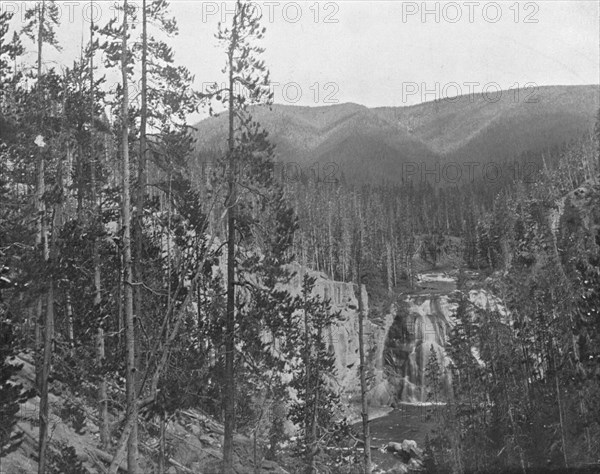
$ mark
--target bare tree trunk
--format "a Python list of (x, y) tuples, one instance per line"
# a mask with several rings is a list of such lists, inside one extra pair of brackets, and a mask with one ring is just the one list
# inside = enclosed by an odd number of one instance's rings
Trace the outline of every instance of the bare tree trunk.
[(39, 451), (38, 474), (45, 474), (47, 448), (48, 442), (49, 411), (48, 396), (48, 385), (52, 354), (52, 350), (54, 327), (54, 285), (51, 280), (48, 286), (44, 331), (44, 342), (43, 363), (41, 373), (40, 408), (39, 417)]
[(166, 414), (163, 409), (160, 416), (160, 435), (159, 458), (159, 474), (165, 474), (166, 445)]
[(127, 409), (131, 416), (131, 422), (128, 446), (128, 468), (129, 474), (138, 474), (137, 408), (136, 393), (135, 340), (135, 333), (133, 307), (131, 221), (129, 145), (128, 141), (129, 129), (128, 85), (127, 68), (128, 60), (127, 35), (128, 1), (124, 0), (123, 29), (121, 59), (122, 84), (123, 90), (121, 119), (122, 123), (122, 208), (123, 232), (124, 297), (126, 353), (126, 401)]
[[(320, 390), (321, 384), (319, 366), (318, 362), (315, 366), (314, 383), (312, 389), (314, 392), (314, 397), (312, 413), (312, 418), (310, 422), (310, 437), (311, 443), (309, 447), (310, 457), (309, 474), (318, 474), (316, 462), (318, 451), (318, 412), (320, 400)], [(321, 343), (322, 339), (322, 330), (320, 324), (317, 333), (317, 343)], [(309, 345), (309, 351), (312, 349)]]
[[(105, 355), (105, 342), (103, 325), (104, 319), (99, 324), (96, 336), (96, 354), (98, 366), (102, 372), (98, 388), (99, 431), (102, 449), (107, 449), (110, 441), (109, 434), (108, 407), (108, 397), (106, 377), (103, 372), (103, 367)], [(90, 56), (90, 132), (91, 136), (90, 147), (91, 197), (94, 222), (101, 226), (101, 207), (97, 195), (96, 169), (97, 163), (94, 148), (94, 121), (95, 117), (94, 106), (94, 65), (93, 60), (94, 52), (93, 48), (94, 36), (94, 23), (92, 18), (90, 24), (90, 43), (91, 47)], [(100, 313), (101, 295), (101, 274), (98, 237), (94, 235), (93, 250), (94, 280), (94, 306), (96, 314)]]
[[(123, 269), (123, 255), (121, 250), (117, 248), (117, 252), (119, 264), (119, 275), (117, 305), (117, 320), (118, 334), (117, 339), (119, 350), (121, 350), (123, 346), (124, 319), (123, 314), (124, 314), (123, 307), (124, 286)], [(120, 236), (122, 233), (122, 215), (119, 220), (118, 231)]]
[(70, 293), (67, 289), (66, 296), (66, 302), (65, 302), (67, 317), (69, 345), (69, 353), (72, 358), (74, 355), (74, 325), (73, 312)]
[(315, 262), (314, 267), (318, 271), (320, 271), (319, 256), (320, 247), (319, 242), (317, 237), (317, 233), (315, 228), (314, 227), (312, 231), (313, 245), (313, 250), (314, 260)]
[(303, 353), (305, 372), (305, 378), (304, 382), (307, 410), (305, 411), (304, 418), (305, 443), (307, 451), (307, 459), (308, 473), (312, 474), (316, 473), (315, 455), (316, 433), (313, 428), (316, 428), (314, 416), (310, 420), (308, 406), (311, 393), (317, 390), (317, 387), (311, 385), (312, 381), (311, 376), (312, 371), (311, 356), (312, 343), (311, 340), (311, 328), (310, 317), (306, 307), (306, 299), (308, 295), (304, 294), (304, 303), (305, 305), (303, 313), (304, 325), (304, 355)]
[[(102, 373), (100, 380), (98, 389), (99, 415), (99, 426), (101, 445), (103, 449), (107, 449), (110, 442), (109, 431), (108, 408), (108, 397), (106, 376)], [(100, 327), (97, 334), (97, 358), (101, 370), (103, 370), (105, 352), (104, 329)]]
[[(42, 334), (41, 325), (43, 308), (42, 295), (38, 296), (36, 327), (36, 384), (40, 393), (38, 470), (38, 474), (45, 474), (48, 433), (49, 410), (48, 401), (48, 383), (51, 361), (54, 323), (53, 302), (54, 298), (53, 291), (53, 282), (50, 280), (46, 295), (47, 300), (43, 333), (43, 357), (41, 352)], [(42, 144), (38, 144), (38, 157), (36, 195), (37, 225), (36, 244), (42, 247), (42, 257), (45, 264), (49, 261), (49, 253), (45, 220), (45, 205), (43, 198), (45, 190), (44, 159), (42, 151)], [(43, 36), (43, 31), (45, 11), (45, 0), (37, 7), (39, 12), (37, 74), (38, 99), (40, 107), (42, 103), (42, 88), (41, 79)], [(40, 130), (42, 124), (40, 119)]]
[[(559, 422), (561, 437), (563, 457), (566, 469), (569, 466), (566, 441), (565, 428), (565, 424), (560, 393), (560, 388), (556, 358), (556, 352), (555, 348), (558, 347), (554, 336), (551, 334), (549, 341), (549, 353), (551, 354), (549, 358), (554, 376), (556, 395), (557, 407), (558, 405)], [(559, 317), (556, 310), (552, 310), (552, 319), (555, 320)]]
[(562, 406), (560, 394), (560, 388), (559, 383), (558, 376), (555, 372), (555, 380), (556, 398), (558, 407), (561, 436), (563, 456), (565, 467), (568, 468), (569, 466), (567, 451), (564, 423)]
[(393, 283), (392, 254), (391, 243), (386, 241), (386, 254), (387, 280), (388, 292), (392, 293)]
[[(172, 197), (171, 180), (171, 174), (169, 171), (168, 213), (167, 226), (167, 307), (171, 308), (171, 271), (172, 267), (171, 256), (171, 245), (170, 241), (171, 233), (171, 201)], [(160, 415), (160, 434), (159, 457), (159, 474), (165, 474), (166, 447), (166, 418), (167, 414), (163, 408)], [(168, 335), (170, 332), (170, 325), (167, 318), (166, 329)], [(189, 292), (193, 293), (192, 288)], [(198, 301), (200, 301), (199, 294), (198, 296)], [(200, 307), (198, 304), (198, 311)]]
[(362, 232), (359, 231), (357, 242), (356, 265), (356, 276), (359, 310), (358, 314), (359, 330), (359, 363), (361, 395), (361, 412), (363, 431), (364, 455), (364, 474), (371, 474), (372, 470), (371, 459), (371, 445), (367, 397), (366, 370), (364, 344), (364, 304), (362, 296), (362, 287), (360, 275), (360, 270), (362, 246)]
[(392, 275), (393, 287), (397, 287), (397, 260), (396, 256), (397, 246), (397, 241), (394, 235), (393, 227), (391, 222), (390, 224), (390, 237), (391, 263), (391, 269)]
[[(579, 399), (580, 413), (583, 419), (588, 419), (588, 411), (585, 406), (584, 398), (581, 390), (578, 390)], [(593, 456), (592, 451), (590, 430), (589, 426), (586, 426), (584, 431), (585, 435), (585, 439), (586, 443), (588, 456)]]
[[(41, 374), (40, 409), (39, 420), (40, 424), (39, 435), (39, 450), (38, 473), (45, 474), (47, 453), (49, 418), (50, 414), (48, 398), (49, 386), (49, 375), (51, 370), (54, 339), (54, 286), (53, 275), (49, 277), (44, 329), (44, 345), (43, 362)], [(62, 190), (63, 186), (62, 177), (62, 158), (59, 158), (56, 188), (61, 196), (54, 205), (52, 228), (52, 240), (47, 261), (51, 269), (56, 259), (57, 245), (57, 235), (62, 224)], [(66, 152), (70, 155), (70, 149)]]
[[(143, 219), (147, 176), (146, 171), (147, 142), (146, 138), (147, 116), (147, 19), (146, 0), (142, 0), (142, 34), (141, 85), (140, 138), (138, 168), (138, 178), (135, 211), (134, 217), (128, 227), (133, 230), (132, 252), (133, 256), (131, 269), (132, 273), (131, 280), (137, 283), (133, 289), (133, 341), (137, 340), (135, 320), (139, 322), (143, 309), (142, 287), (139, 283), (143, 282), (142, 271)], [(129, 440), (128, 451), (128, 464), (130, 472), (134, 454), (137, 459), (138, 445), (138, 425), (134, 422)], [(132, 376), (136, 394), (139, 389), (139, 380), (140, 358), (137, 345), (133, 345), (133, 361), (134, 367)]]
[[(138, 181), (135, 223), (137, 235), (136, 244), (136, 256), (135, 260), (136, 278), (141, 282), (141, 275), (142, 243), (141, 234), (143, 230), (143, 215), (145, 203), (145, 195), (147, 180), (147, 77), (147, 21), (146, 0), (142, 0), (142, 39), (141, 80), (140, 140), (139, 151), (138, 174)], [(136, 288), (136, 303), (141, 305), (141, 291)], [(135, 308), (139, 316), (140, 308), (139, 306)]]
[[(36, 243), (37, 247), (42, 247), (42, 257), (44, 262), (48, 260), (49, 255), (45, 217), (45, 204), (43, 198), (45, 191), (45, 173), (44, 158), (41, 144), (39, 144), (37, 150), (37, 168), (36, 201), (37, 223)], [(39, 11), (38, 23), (39, 21), (37, 44), (38, 48), (37, 67), (37, 81), (39, 108), (39, 113), (41, 113), (42, 107), (42, 84), (41, 86), (42, 75), (43, 28), (45, 13), (45, 1), (36, 7)], [(36, 322), (36, 387), (41, 391), (42, 334), (40, 327), (43, 316), (43, 294), (38, 295)], [(41, 130), (42, 123), (40, 118), (39, 125)]]
[(263, 409), (261, 408), (259, 412), (260, 413), (255, 426), (253, 430), (253, 454), (254, 474), (260, 474), (262, 465), (263, 455), (259, 461), (258, 446), (258, 434), (260, 427), (263, 415)]
[[(172, 181), (171, 170), (169, 174), (168, 208), (167, 211), (168, 215), (167, 220), (167, 307), (171, 307), (171, 298), (172, 286), (171, 282), (172, 262), (171, 243), (172, 201)], [(200, 317), (199, 319), (201, 305), (197, 304), (198, 312), (198, 323), (200, 326)], [(167, 334), (171, 330), (167, 320)], [(200, 302), (200, 295), (198, 292), (197, 301)]]
[(332, 232), (332, 220), (331, 201), (328, 204), (328, 236), (329, 256), (328, 254), (329, 260), (329, 270), (331, 280), (335, 279), (334, 269), (334, 265), (333, 250), (334, 243)]
[(516, 449), (519, 454), (519, 459), (522, 472), (526, 474), (526, 469), (525, 460), (523, 454), (523, 450), (520, 445), (518, 441), (517, 435), (518, 435), (517, 429), (512, 410), (512, 406), (510, 405), (510, 401), (507, 393), (505, 390), (505, 397), (507, 408), (508, 413), (514, 440), (515, 440)]
[[(146, 0), (142, 0), (142, 37), (141, 46), (142, 50), (141, 65), (141, 98), (139, 152), (135, 211), (133, 221), (134, 228), (133, 237), (134, 242), (133, 271), (133, 278), (136, 283), (134, 290), (134, 314), (138, 321), (143, 311), (143, 304), (142, 285), (140, 284), (143, 280), (142, 262), (143, 258), (143, 223), (147, 177), (147, 62), (147, 15)], [(135, 374), (139, 373), (140, 357), (136, 350), (135, 358), (138, 369)], [(139, 379), (136, 375), (136, 386), (139, 390)]]
[(37, 298), (34, 326), (35, 338), (35, 355), (34, 353), (35, 361), (35, 384), (38, 391), (41, 391), (41, 374), (42, 356), (43, 344), (42, 323), (43, 311), (44, 307), (43, 300), (43, 296), (39, 295)]

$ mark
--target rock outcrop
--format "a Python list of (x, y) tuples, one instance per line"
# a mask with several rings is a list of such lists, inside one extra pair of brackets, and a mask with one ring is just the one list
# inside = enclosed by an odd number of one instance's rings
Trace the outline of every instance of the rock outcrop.
[[(53, 381), (49, 397), (50, 408), (49, 425), (51, 440), (49, 456), (53, 472), (76, 472), (73, 463), (79, 463), (90, 473), (106, 472), (106, 465), (112, 460), (112, 455), (99, 449), (99, 432), (94, 420), (95, 409), (82, 398), (70, 392), (69, 388)], [(166, 461), (167, 473), (192, 473), (219, 474), (222, 457), (223, 425), (209, 416), (197, 410), (190, 409), (181, 411), (166, 424), (166, 440), (168, 457)], [(39, 397), (35, 396), (20, 406), (16, 428), (24, 434), (24, 440), (18, 448), (0, 460), (0, 471), (12, 474), (27, 474), (38, 471), (36, 461), (39, 426)], [(253, 455), (253, 441), (246, 436), (235, 435), (234, 467), (238, 474), (254, 474)], [(154, 472), (158, 450), (159, 438), (150, 436), (145, 443), (140, 444), (140, 467), (142, 472)], [(27, 354), (21, 354), (16, 362), (23, 365), (16, 380), (26, 388), (33, 386), (35, 373), (31, 357)], [(274, 474), (287, 474), (287, 472), (274, 462), (261, 459), (260, 472)], [(141, 429), (148, 433), (157, 433), (157, 428), (151, 420), (142, 420)], [(120, 472), (126, 472), (126, 461), (121, 464)], [(74, 413), (84, 414), (78, 423)], [(73, 454), (68, 458), (64, 453)]]

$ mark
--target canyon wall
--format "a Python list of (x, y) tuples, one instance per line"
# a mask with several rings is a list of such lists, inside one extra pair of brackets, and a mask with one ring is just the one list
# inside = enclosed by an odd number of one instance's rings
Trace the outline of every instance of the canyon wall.
[[(357, 284), (330, 280), (324, 273), (304, 269), (298, 265), (294, 265), (295, 276), (290, 283), (290, 293), (299, 294), (303, 277), (306, 272), (316, 279), (313, 293), (330, 300), (332, 311), (339, 311), (341, 319), (338, 323), (330, 328), (327, 335), (329, 350), (335, 354), (336, 368), (336, 379), (334, 383), (339, 386), (345, 400), (350, 402), (357, 401), (360, 396), (359, 361), (359, 350), (358, 337), (359, 329)], [(384, 377), (383, 352), (385, 339), (394, 319), (394, 313), (393, 309), (379, 323), (365, 317), (364, 326), (365, 351), (372, 388), (369, 395), (373, 405), (388, 405), (392, 400), (392, 396), (387, 394), (387, 388)], [(369, 300), (366, 288), (362, 285), (361, 289), (365, 315), (369, 314)]]

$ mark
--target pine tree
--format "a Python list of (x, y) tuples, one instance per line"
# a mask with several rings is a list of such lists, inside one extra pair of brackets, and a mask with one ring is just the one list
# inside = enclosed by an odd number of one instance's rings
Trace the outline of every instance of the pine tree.
[(127, 44), (128, 36), (128, 1), (124, 0), (123, 15), (121, 56), (122, 86), (122, 112), (120, 117), (122, 129), (121, 147), (122, 165), (122, 211), (123, 241), (124, 287), (125, 296), (124, 300), (126, 336), (126, 379), (127, 401), (126, 408), (133, 420), (128, 445), (128, 470), (130, 474), (138, 474), (138, 464), (137, 415), (135, 349), (136, 345), (133, 306), (133, 276), (131, 234), (131, 216), (129, 146), (129, 106), (128, 83), (129, 52)]
[[(16, 449), (22, 441), (22, 434), (11, 433), (17, 421), (16, 415), (19, 410), (19, 404), (26, 400), (28, 394), (23, 393), (22, 384), (17, 384), (10, 380), (20, 370), (21, 366), (12, 362), (19, 348), (14, 334), (16, 322), (14, 316), (8, 309), (4, 293), (10, 290), (12, 283), (11, 268), (9, 264), (11, 257), (10, 253), (5, 250), (10, 248), (12, 243), (8, 224), (13, 222), (10, 208), (0, 210), (0, 221), (3, 225), (0, 234), (0, 375), (0, 417), (2, 424), (0, 431), (0, 459)], [(1, 12), (0, 17), (0, 83), (8, 85), (0, 93), (0, 105), (2, 113), (0, 120), (0, 160), (3, 164), (8, 162), (8, 156), (4, 155), (6, 144), (11, 142), (6, 131), (11, 129), (16, 125), (15, 121), (11, 120), (6, 105), (10, 99), (8, 95), (11, 91), (8, 86), (14, 77), (10, 72), (10, 62), (23, 52), (18, 36), (15, 36), (12, 42), (6, 41), (10, 21), (14, 15), (8, 12)], [(13, 197), (11, 191), (8, 171), (0, 164), (0, 201), (4, 203), (12, 202)]]
[[(36, 332), (38, 360), (36, 366), (36, 376), (38, 388), (40, 392), (40, 417), (38, 473), (43, 474), (45, 470), (48, 436), (49, 409), (48, 404), (48, 381), (52, 359), (52, 355), (54, 331), (54, 283), (50, 279), (46, 289), (46, 309), (43, 321), (43, 359), (38, 358), (42, 352), (41, 331)], [(54, 28), (58, 23), (59, 13), (57, 5), (53, 2), (44, 1), (37, 3), (33, 9), (28, 9), (25, 14), (26, 23), (22, 30), (28, 37), (37, 41), (37, 78), (36, 90), (38, 110), (42, 111), (46, 86), (42, 75), (43, 55), (43, 44), (47, 43), (58, 48)], [(50, 251), (48, 237), (45, 196), (46, 191), (45, 178), (45, 164), (43, 146), (44, 138), (43, 127), (44, 121), (40, 113), (37, 122), (39, 129), (37, 168), (36, 200), (38, 216), (36, 242), (41, 251), (43, 262), (48, 263), (50, 259)], [(42, 297), (38, 301), (38, 325), (41, 324), (43, 307)]]
[[(94, 306), (97, 312), (101, 312), (102, 292), (102, 279), (100, 259), (100, 248), (98, 235), (102, 217), (102, 207), (98, 195), (98, 182), (97, 178), (98, 160), (96, 153), (96, 128), (95, 123), (97, 115), (96, 91), (94, 58), (99, 45), (94, 35), (98, 29), (92, 18), (90, 22), (90, 39), (87, 53), (89, 60), (89, 145), (90, 183), (91, 192), (90, 196), (94, 226), (96, 230), (93, 244)], [(110, 443), (109, 434), (108, 401), (107, 381), (106, 376), (102, 374), (98, 385), (99, 425), (101, 448), (106, 449)], [(104, 325), (102, 322), (98, 327), (96, 338), (96, 348), (97, 362), (102, 372), (106, 354)]]
[(335, 377), (335, 356), (329, 351), (325, 338), (325, 332), (339, 319), (340, 314), (332, 311), (330, 302), (313, 293), (316, 279), (305, 274), (302, 281), (302, 290), (299, 296), (302, 321), (298, 321), (295, 331), (288, 332), (288, 356), (290, 360), (300, 354), (300, 364), (294, 371), (291, 386), (296, 389), (298, 402), (292, 404), (289, 418), (300, 426), (301, 440), (300, 452), (306, 458), (306, 472), (313, 474), (319, 471), (319, 456), (338, 433), (338, 429), (335, 425), (334, 418), (339, 406), (339, 396), (333, 389), (329, 382)]
[[(259, 59), (263, 49), (251, 43), (263, 38), (265, 29), (260, 26), (260, 18), (257, 11), (251, 4), (237, 0), (231, 28), (220, 26), (217, 38), (226, 48), (227, 61), (224, 71), (228, 76), (227, 87), (221, 90), (216, 87), (209, 91), (208, 98), (213, 98), (223, 103), (227, 109), (228, 119), (227, 179), (228, 185), (228, 193), (226, 202), (227, 224), (227, 305), (225, 331), (225, 378), (224, 393), (225, 431), (223, 449), (223, 473), (230, 474), (233, 470), (233, 434), (235, 427), (235, 357), (236, 297), (236, 253), (238, 232), (245, 235), (240, 227), (245, 223), (238, 216), (241, 198), (238, 188), (238, 181), (241, 171), (252, 174), (263, 159), (260, 155), (261, 150), (267, 150), (270, 146), (265, 143), (266, 133), (261, 131), (248, 112), (248, 105), (272, 101), (272, 95), (268, 87), (268, 76), (264, 62)], [(248, 99), (238, 91), (240, 86), (248, 92)], [(269, 169), (263, 169), (262, 173), (269, 173)]]
[(442, 374), (441, 369), (434, 346), (431, 344), (429, 358), (425, 370), (425, 377), (430, 390), (427, 393), (427, 401), (432, 401), (436, 403), (440, 401), (439, 397), (441, 393), (441, 380)]

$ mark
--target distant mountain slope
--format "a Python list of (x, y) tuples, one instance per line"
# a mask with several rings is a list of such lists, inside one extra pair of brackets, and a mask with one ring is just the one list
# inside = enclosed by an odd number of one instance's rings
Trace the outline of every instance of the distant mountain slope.
[[(408, 107), (384, 107), (371, 109), (352, 103), (318, 107), (304, 107), (276, 104), (272, 108), (256, 107), (254, 115), (270, 133), (271, 138), (277, 146), (278, 160), (307, 167), (316, 163), (334, 163), (338, 172), (353, 181), (396, 181), (402, 178), (404, 165), (409, 162), (425, 165), (438, 161), (459, 161), (499, 162), (527, 151), (540, 151), (578, 137), (592, 127), (600, 102), (599, 86), (558, 86), (516, 91), (503, 91), (501, 95), (490, 93), (487, 97), (481, 94), (461, 96), (455, 99), (430, 102)], [(222, 116), (201, 121), (197, 126), (198, 149), (217, 148), (224, 149), (226, 141), (226, 118)]]

